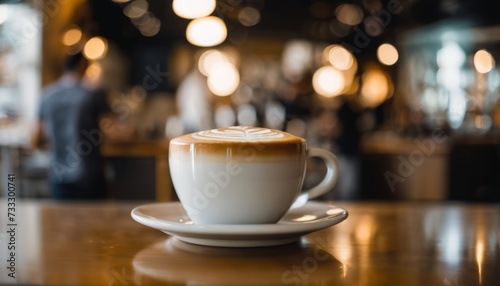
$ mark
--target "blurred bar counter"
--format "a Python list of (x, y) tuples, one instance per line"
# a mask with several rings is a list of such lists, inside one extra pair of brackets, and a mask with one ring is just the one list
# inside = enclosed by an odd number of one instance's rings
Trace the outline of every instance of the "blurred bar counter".
[[(101, 151), (106, 160), (106, 174), (109, 184), (109, 198), (119, 200), (144, 200), (171, 201), (175, 196), (173, 191), (168, 168), (168, 151), (169, 139), (156, 139), (154, 140), (105, 140), (101, 147)], [(0, 183), (11, 173), (15, 173), (20, 180), (19, 196), (24, 197), (41, 198), (50, 196), (48, 180), (48, 171), (50, 167), (50, 160), (46, 151), (31, 150), (30, 146), (27, 129), (19, 126), (12, 126), (8, 128), (0, 128), (0, 168), (2, 176)], [(4, 195), (4, 187), (0, 187), (0, 197)]]
[(160, 139), (156, 140), (118, 141), (105, 141), (101, 147), (101, 151), (107, 160), (111, 174), (110, 190), (109, 191), (112, 198), (121, 199), (156, 199), (156, 201), (169, 201), (173, 199), (173, 190), (168, 167), (168, 152), (169, 140), (165, 139)]
[(361, 146), (362, 159), (361, 168), (361, 199), (367, 199), (433, 201), (440, 200), (477, 201), (500, 201), (500, 181), (497, 175), (500, 171), (500, 136), (493, 134), (478, 136), (455, 135), (449, 136), (442, 133), (434, 133), (428, 136), (419, 138), (409, 137), (401, 137), (394, 133), (378, 133), (363, 140)]

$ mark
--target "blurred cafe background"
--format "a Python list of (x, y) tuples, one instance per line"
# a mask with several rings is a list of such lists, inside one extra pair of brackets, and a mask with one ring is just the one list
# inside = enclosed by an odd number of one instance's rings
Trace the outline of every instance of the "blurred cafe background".
[[(0, 0), (0, 133), (2, 183), (13, 171), (21, 184), (17, 195), (24, 198), (51, 198), (47, 174), (51, 166), (47, 152), (30, 146), (31, 131), (37, 119), (42, 90), (60, 77), (66, 56), (80, 52), (91, 62), (84, 75), (92, 85), (104, 88), (111, 113), (108, 119), (113, 128), (105, 128), (101, 151), (105, 158), (109, 198), (119, 200), (173, 200), (175, 196), (168, 173), (168, 143), (171, 138), (194, 131), (234, 125), (255, 125), (284, 130), (307, 139), (309, 145), (333, 150), (341, 162), (341, 181), (325, 199), (346, 200), (478, 201), (500, 202), (500, 77), (497, 62), (500, 57), (500, 19), (494, 1), (480, 0), (216, 0), (179, 1), (165, 0)], [(322, 163), (311, 160), (305, 186), (315, 184), (324, 171)], [(1, 183), (2, 197), (7, 192)]]

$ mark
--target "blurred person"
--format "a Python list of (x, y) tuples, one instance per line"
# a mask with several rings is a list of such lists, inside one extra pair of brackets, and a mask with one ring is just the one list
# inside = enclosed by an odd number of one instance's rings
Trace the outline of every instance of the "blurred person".
[(338, 122), (340, 125), (340, 131), (338, 135), (335, 139), (335, 143), (338, 148), (338, 157), (340, 168), (344, 171), (342, 177), (339, 181), (337, 187), (337, 193), (333, 195), (338, 199), (349, 200), (359, 199), (360, 195), (361, 160), (361, 151), (360, 147), (362, 135), (360, 128), (362, 114), (360, 109), (355, 102), (344, 100), (337, 112)]
[(319, 111), (315, 118), (315, 133), (317, 138), (310, 140), (312, 144), (329, 150), (335, 153), (338, 159), (342, 176), (340, 177), (339, 181), (332, 191), (325, 195), (322, 199), (335, 200), (354, 200), (360, 198), (360, 170), (361, 166), (360, 153), (360, 143), (362, 134), (359, 128), (361, 112), (352, 103), (338, 96), (335, 108), (329, 109), (323, 109)]
[(191, 72), (189, 72), (179, 85), (176, 94), (177, 105), (184, 133), (190, 133), (203, 130), (211, 129), (213, 126), (213, 104), (210, 92), (207, 87), (206, 80), (202, 74), (198, 71), (197, 67), (194, 67)]
[(86, 83), (84, 75), (88, 64), (82, 54), (78, 53), (67, 58), (62, 76), (57, 81), (46, 88), (42, 94), (37, 123), (32, 138), (34, 147), (41, 148), (47, 143), (49, 147), (50, 161), (49, 176), (53, 197), (60, 200), (73, 199), (102, 199), (106, 197), (107, 193), (106, 181), (104, 175), (104, 160), (100, 152), (100, 145), (103, 140), (103, 134), (99, 127), (99, 118), (107, 112), (108, 108), (104, 92), (93, 89)]

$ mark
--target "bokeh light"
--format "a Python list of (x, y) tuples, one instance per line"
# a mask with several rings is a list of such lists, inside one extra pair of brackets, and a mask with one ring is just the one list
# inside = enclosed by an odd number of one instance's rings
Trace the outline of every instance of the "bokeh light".
[(238, 14), (238, 19), (241, 24), (248, 27), (253, 26), (260, 22), (261, 17), (260, 12), (256, 9), (252, 7), (243, 7)]
[(213, 49), (203, 52), (201, 55), (198, 62), (198, 68), (201, 73), (207, 77), (210, 73), (211, 68), (222, 62), (229, 62), (229, 60), (226, 55), (226, 54), (218, 50)]
[(352, 26), (358, 25), (363, 19), (364, 15), (362, 10), (358, 5), (350, 4), (341, 4), (336, 8), (335, 12), (336, 18), (337, 16), (338, 21), (344, 24)]
[(153, 16), (150, 16), (139, 24), (139, 30), (142, 35), (147, 37), (151, 37), (156, 35), (159, 33), (161, 26), (161, 21), (157, 18)]
[(483, 49), (480, 49), (482, 50), (477, 51), (474, 56), (473, 61), (475, 69), (480, 73), (487, 73), (491, 71), (495, 66), (495, 61), (493, 57), (487, 50)]
[(328, 60), (330, 64), (339, 70), (345, 71), (351, 68), (354, 62), (354, 60), (353, 56), (347, 49), (342, 46), (338, 45), (332, 45), (328, 51)]
[(210, 74), (208, 75), (207, 82), (209, 90), (214, 94), (218, 96), (228, 96), (235, 92), (238, 87), (240, 82), (240, 78), (239, 73), (235, 66), (228, 62), (220, 62), (213, 66), (210, 70)]
[(451, 90), (459, 88), (462, 78), (462, 73), (459, 69), (451, 68), (441, 68), (437, 70), (436, 75), (437, 82), (444, 87)]
[(460, 67), (465, 61), (465, 53), (463, 49), (455, 42), (450, 41), (446, 42), (440, 50), (438, 50), (436, 58), (437, 59), (437, 63), (440, 68), (449, 68), (447, 67), (453, 68)]
[(65, 32), (62, 39), (62, 43), (66, 46), (72, 46), (76, 44), (80, 41), (82, 37), (82, 33), (81, 29), (77, 26), (69, 29)]
[(92, 62), (87, 68), (85, 72), (85, 76), (92, 81), (98, 81), (101, 77), (102, 73), (102, 69), (101, 65), (97, 62)]
[(388, 66), (393, 65), (398, 61), (399, 55), (397, 49), (392, 45), (387, 43), (383, 43), (385, 44), (380, 45), (377, 50), (377, 57), (379, 61), (383, 64)]
[(84, 56), (88, 59), (91, 60), (95, 60), (103, 58), (106, 55), (108, 47), (107, 40), (101, 37), (94, 37), (90, 39), (89, 39), (85, 45), (83, 51)]
[(288, 80), (295, 81), (300, 80), (307, 71), (311, 68), (313, 61), (313, 47), (311, 43), (307, 41), (303, 40), (293, 40), (286, 43), (284, 49), (282, 56), (282, 66), (283, 74)]
[(202, 18), (192, 20), (188, 25), (186, 31), (186, 37), (189, 42), (194, 45), (204, 47), (208, 47), (217, 45), (221, 43), (226, 39), (227, 35), (227, 29), (225, 24), (220, 18), (213, 16)]
[(200, 18), (205, 17), (211, 14), (215, 10), (216, 6), (216, 0), (173, 0), (172, 5), (173, 10), (176, 15), (183, 18), (190, 19)]
[(149, 5), (147, 1), (145, 0), (134, 0), (134, 1), (130, 3), (125, 7), (123, 11), (126, 16), (132, 19), (135, 19), (143, 16), (148, 10)]
[(392, 85), (387, 75), (384, 74), (381, 70), (377, 69), (369, 69), (362, 74), (361, 99), (363, 104), (367, 107), (375, 107), (379, 105), (392, 95)]
[(320, 68), (314, 73), (312, 81), (313, 87), (316, 93), (325, 97), (333, 97), (339, 95), (345, 87), (345, 79), (343, 74), (332, 66), (325, 66)]

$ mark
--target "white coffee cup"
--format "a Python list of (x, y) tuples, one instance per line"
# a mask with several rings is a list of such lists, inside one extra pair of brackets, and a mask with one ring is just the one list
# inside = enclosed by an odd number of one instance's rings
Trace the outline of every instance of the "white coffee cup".
[[(174, 187), (181, 203), (194, 224), (265, 224), (278, 222), (300, 195), (302, 200), (321, 196), (330, 190), (337, 182), (339, 175), (339, 168), (337, 159), (331, 152), (316, 148), (307, 149), (305, 140), (285, 132), (265, 128), (245, 126), (236, 126), (226, 128), (216, 129), (184, 135), (171, 140), (169, 150), (169, 166)], [(316, 186), (309, 190), (300, 192), (305, 176), (306, 164), (308, 157), (319, 157), (326, 163), (327, 171), (325, 178)]]

